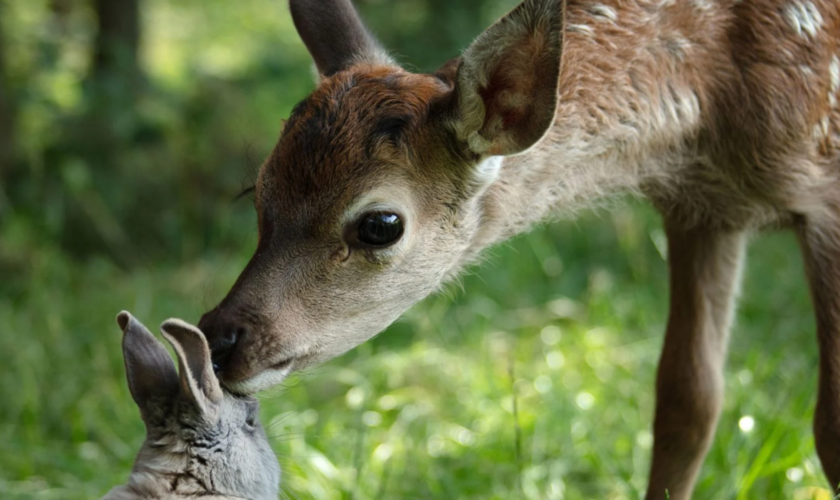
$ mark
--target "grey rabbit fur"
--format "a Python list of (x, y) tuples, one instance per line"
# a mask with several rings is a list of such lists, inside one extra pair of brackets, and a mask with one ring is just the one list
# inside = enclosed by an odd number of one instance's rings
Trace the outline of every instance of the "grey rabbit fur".
[(179, 367), (177, 371), (165, 347), (130, 313), (123, 311), (116, 318), (123, 331), (122, 345), (128, 383), (131, 394), (139, 409), (146, 428), (146, 439), (138, 454), (127, 484), (113, 489), (101, 500), (179, 500), (198, 498), (205, 500), (265, 500), (278, 498), (280, 479), (280, 467), (258, 418), (259, 404), (254, 398), (232, 395), (222, 389), (213, 371), (208, 344), (202, 332), (195, 327), (177, 319), (166, 320), (161, 327), (163, 335), (175, 349)]

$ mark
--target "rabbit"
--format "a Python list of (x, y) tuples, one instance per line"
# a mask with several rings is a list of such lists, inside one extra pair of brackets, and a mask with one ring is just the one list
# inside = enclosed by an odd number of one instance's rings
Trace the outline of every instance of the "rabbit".
[(166, 320), (161, 327), (163, 335), (172, 345), (178, 358), (178, 372), (162, 343), (128, 312), (122, 311), (116, 319), (123, 332), (122, 346), (129, 390), (139, 409), (146, 428), (146, 439), (138, 454), (127, 484), (113, 489), (101, 500), (180, 500), (199, 497), (203, 500), (277, 500), (280, 486), (280, 467), (258, 418), (259, 404), (254, 398), (237, 396), (223, 391), (213, 371), (207, 341), (200, 330), (178, 319)]

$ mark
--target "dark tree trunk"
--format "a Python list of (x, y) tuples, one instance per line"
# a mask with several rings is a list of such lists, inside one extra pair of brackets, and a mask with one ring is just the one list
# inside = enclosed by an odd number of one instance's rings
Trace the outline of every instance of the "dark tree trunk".
[(140, 41), (140, 25), (139, 20), (140, 0), (94, 0), (94, 9), (96, 14), (98, 31), (95, 40), (91, 78), (95, 80), (118, 78), (134, 84), (139, 75), (138, 52)]
[[(5, 34), (2, 29), (2, 23), (0, 23), (0, 189), (5, 183), (6, 174), (10, 171), (12, 162), (15, 156), (15, 119), (16, 115), (15, 104), (11, 94), (11, 89), (6, 72), (5, 48), (4, 38)], [(3, 4), (0, 0), (0, 19), (3, 19)]]
[[(121, 147), (133, 141), (138, 129), (138, 117), (135, 104), (143, 89), (143, 80), (138, 58), (140, 43), (140, 5), (142, 0), (92, 0), (96, 18), (97, 32), (92, 49), (92, 63), (86, 84), (87, 105), (85, 133), (88, 138), (87, 146), (92, 146), (100, 160), (109, 160), (109, 155), (118, 151)], [(95, 138), (91, 144), (89, 138)]]

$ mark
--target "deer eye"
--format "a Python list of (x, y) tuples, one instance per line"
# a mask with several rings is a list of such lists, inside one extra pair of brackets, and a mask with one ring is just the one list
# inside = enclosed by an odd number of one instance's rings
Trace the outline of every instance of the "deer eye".
[(365, 215), (360, 222), (358, 228), (358, 240), (362, 243), (371, 246), (383, 247), (392, 244), (398, 240), (403, 233), (403, 222), (397, 214), (385, 212), (373, 212)]

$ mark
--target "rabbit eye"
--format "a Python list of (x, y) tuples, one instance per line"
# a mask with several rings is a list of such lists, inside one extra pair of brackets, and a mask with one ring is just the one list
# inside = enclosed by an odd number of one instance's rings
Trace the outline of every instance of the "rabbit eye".
[(259, 407), (256, 403), (248, 406), (248, 413), (246, 417), (245, 424), (247, 428), (252, 429), (256, 428), (259, 423), (258, 415), (259, 417)]

